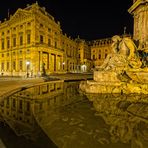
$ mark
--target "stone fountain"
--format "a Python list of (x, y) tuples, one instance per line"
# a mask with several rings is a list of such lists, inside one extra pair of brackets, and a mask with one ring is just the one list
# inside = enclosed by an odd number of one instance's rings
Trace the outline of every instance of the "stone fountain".
[(80, 84), (80, 88), (83, 92), (88, 93), (123, 93), (127, 94), (132, 93), (144, 94), (148, 94), (148, 70), (147, 65), (144, 65), (142, 57), (139, 56), (137, 48), (132, 39), (128, 37), (124, 37), (122, 38), (116, 35), (112, 37), (113, 44), (112, 42), (112, 49), (113, 53), (109, 54), (102, 65), (98, 67), (95, 68), (94, 73), (93, 80), (82, 81)]

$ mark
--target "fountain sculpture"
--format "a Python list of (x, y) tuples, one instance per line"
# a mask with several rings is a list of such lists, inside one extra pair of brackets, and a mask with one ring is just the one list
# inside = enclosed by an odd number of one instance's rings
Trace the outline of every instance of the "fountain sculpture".
[(122, 38), (116, 35), (112, 37), (113, 44), (112, 42), (112, 53), (108, 55), (104, 62), (101, 66), (95, 68), (94, 73), (93, 80), (84, 81), (80, 83), (80, 89), (86, 93), (123, 93), (127, 94), (132, 93), (137, 93), (148, 94), (148, 70), (147, 66), (143, 63), (143, 60), (138, 53), (138, 50), (132, 39), (128, 37), (124, 37)]

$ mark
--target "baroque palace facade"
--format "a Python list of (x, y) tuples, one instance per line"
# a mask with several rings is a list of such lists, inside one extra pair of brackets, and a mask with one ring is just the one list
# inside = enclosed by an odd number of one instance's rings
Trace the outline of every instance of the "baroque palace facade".
[(86, 72), (90, 70), (91, 60), (90, 50), (89, 46), (85, 44), (83, 40), (79, 38), (75, 39), (72, 39), (65, 34), (63, 34), (61, 29), (60, 22), (56, 22), (54, 18), (46, 11), (44, 7), (40, 7), (37, 2), (26, 7), (27, 8), (17, 10), (14, 15), (9, 17), (7, 21), (5, 18), (4, 22), (0, 22), (0, 69), (1, 75), (22, 76), (40, 76), (43, 74), (57, 73), (74, 72)]
[[(79, 38), (73, 39), (62, 32), (60, 22), (55, 21), (54, 17), (49, 14), (44, 7), (40, 7), (37, 2), (31, 5), (27, 5), (27, 7), (23, 9), (19, 8), (15, 13), (0, 23), (0, 75), (19, 76), (30, 77), (43, 75), (53, 73), (81, 72), (89, 72), (93, 68), (102, 64), (108, 54), (112, 52), (111, 47), (112, 42), (111, 38), (99, 39), (91, 41), (86, 41)], [(139, 42), (141, 47), (147, 50), (148, 46), (148, 10), (147, 0), (133, 0), (133, 5), (128, 10), (134, 17), (134, 33), (133, 38)]]

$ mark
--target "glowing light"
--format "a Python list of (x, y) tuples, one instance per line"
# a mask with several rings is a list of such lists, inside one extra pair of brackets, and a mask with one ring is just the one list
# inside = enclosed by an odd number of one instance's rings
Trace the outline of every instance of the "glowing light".
[(27, 60), (26, 65), (29, 65), (31, 63), (28, 61)]

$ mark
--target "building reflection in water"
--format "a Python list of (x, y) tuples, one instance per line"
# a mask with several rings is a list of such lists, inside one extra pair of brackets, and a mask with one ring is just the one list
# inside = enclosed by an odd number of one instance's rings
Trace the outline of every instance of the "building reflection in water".
[(148, 96), (146, 95), (137, 95), (133, 94), (125, 95), (120, 96), (119, 94), (112, 95), (108, 94), (103, 94), (99, 96), (97, 95), (87, 95), (87, 96), (91, 102), (92, 100), (94, 108), (97, 112), (96, 115), (102, 117), (106, 124), (110, 126), (109, 131), (110, 135), (110, 139), (112, 143), (116, 143), (120, 141), (124, 143), (129, 143), (131, 146), (131, 148), (144, 148), (148, 147)]
[(3, 100), (0, 105), (0, 115), (1, 121), (5, 123), (14, 131), (17, 136), (23, 136), (28, 139), (37, 142), (40, 140), (41, 145), (37, 145), (42, 148), (44, 143), (44, 147), (48, 147), (51, 143), (50, 138), (58, 147), (73, 148), (75, 147), (80, 148), (96, 148), (94, 147), (105, 148), (111, 147), (118, 148), (147, 148), (148, 144), (148, 107), (147, 96), (130, 95), (122, 95), (117, 94), (113, 95), (109, 94), (92, 95), (87, 95), (87, 97), (80, 93), (78, 88), (79, 84), (74, 82), (67, 83), (59, 82), (52, 82), (22, 90)]

